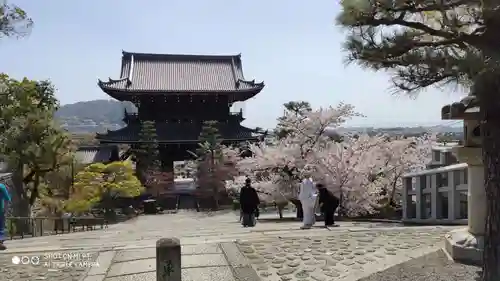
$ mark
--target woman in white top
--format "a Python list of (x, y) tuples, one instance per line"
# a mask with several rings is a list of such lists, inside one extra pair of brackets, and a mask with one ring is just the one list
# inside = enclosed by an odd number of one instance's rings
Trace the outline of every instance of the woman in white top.
[(309, 229), (314, 225), (315, 221), (315, 214), (314, 209), (316, 204), (317, 192), (315, 185), (313, 181), (310, 177), (307, 177), (301, 182), (300, 186), (298, 198), (301, 203), (303, 211), (303, 224), (302, 229)]

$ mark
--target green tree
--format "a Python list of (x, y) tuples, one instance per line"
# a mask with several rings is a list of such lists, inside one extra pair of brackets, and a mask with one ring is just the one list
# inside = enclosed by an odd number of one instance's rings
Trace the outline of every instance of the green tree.
[(151, 121), (143, 121), (141, 124), (141, 129), (139, 135), (139, 139), (140, 143), (133, 151), (135, 155), (136, 159), (137, 167), (136, 165), (137, 176), (143, 184), (145, 181), (145, 173), (149, 170), (156, 170), (160, 168), (161, 164), (159, 160), (159, 151), (156, 128), (155, 122)]
[[(312, 108), (309, 102), (305, 101), (290, 101), (284, 104), (283, 104), (285, 112), (285, 114), (294, 114), (298, 116), (302, 116), (304, 113), (312, 111)], [(290, 132), (290, 130), (289, 130), (283, 126), (283, 123), (284, 117), (279, 117), (278, 120), (278, 124), (275, 133), (278, 138), (283, 138), (287, 136)]]
[(14, 36), (18, 37), (22, 37), (29, 33), (34, 22), (30, 19), (25, 11), (19, 7), (14, 5), (9, 4), (5, 1), (0, 6), (0, 39), (3, 37), (10, 37)]
[(131, 162), (126, 161), (124, 162), (115, 162), (108, 164), (96, 163), (88, 166), (76, 175), (73, 189), (68, 200), (64, 203), (65, 210), (72, 212), (86, 212), (99, 203), (105, 210), (108, 215), (113, 214), (113, 200), (119, 197), (132, 197), (140, 195), (144, 189), (142, 185), (135, 175)]
[(222, 141), (217, 127), (218, 123), (217, 121), (205, 121), (200, 134), (198, 147), (195, 152), (190, 152), (197, 158), (197, 172), (198, 184), (202, 189), (209, 190), (213, 195), (213, 209), (215, 210), (219, 209), (220, 192), (223, 190), (224, 182), (227, 178), (229, 172), (227, 168), (224, 164), (224, 159)]
[(40, 190), (40, 200), (43, 207), (51, 213), (49, 214), (58, 216), (61, 215), (64, 210), (64, 203), (68, 200), (73, 188), (76, 174), (83, 170), (86, 167), (75, 159), (75, 161), (70, 163), (69, 162), (62, 165), (55, 170), (46, 174), (44, 177)]
[(39, 188), (44, 176), (48, 173), (54, 171), (72, 159), (72, 151), (69, 137), (53, 122), (53, 115), (58, 106), (58, 102), (54, 95), (54, 87), (48, 81), (33, 81), (26, 79), (20, 81), (10, 78), (6, 75), (0, 75), (0, 155), (4, 155), (7, 159), (9, 167), (13, 172), (14, 194), (14, 216), (29, 216), (31, 207), (39, 196)]
[(500, 204), (500, 190), (498, 186), (500, 179), (500, 148), (498, 144), (500, 137), (500, 84), (499, 52), (500, 42), (497, 35), (500, 30), (500, 3), (496, 0), (431, 0), (427, 1), (343, 0), (342, 9), (337, 22), (349, 32), (344, 46), (348, 54), (347, 60), (372, 69), (389, 71), (393, 77), (392, 81), (395, 89), (408, 93), (415, 93), (430, 86), (457, 85), (468, 87), (473, 85), (473, 99), (480, 107), (483, 160), (485, 167), (485, 180), (487, 203), (487, 215), (483, 273), (483, 281), (500, 280)]

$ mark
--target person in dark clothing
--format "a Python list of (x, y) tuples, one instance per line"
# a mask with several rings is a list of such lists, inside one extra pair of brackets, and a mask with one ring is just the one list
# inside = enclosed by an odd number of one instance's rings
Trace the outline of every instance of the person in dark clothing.
[(255, 189), (251, 185), (251, 181), (248, 177), (245, 182), (245, 186), (241, 188), (240, 195), (240, 204), (242, 215), (242, 225), (245, 227), (251, 227), (255, 226), (256, 220), (255, 215), (260, 202), (258, 195)]
[(339, 205), (339, 199), (330, 192), (323, 184), (320, 183), (316, 185), (319, 195), (319, 201), (320, 207), (324, 217), (325, 227), (333, 226), (335, 225), (334, 216), (335, 211)]

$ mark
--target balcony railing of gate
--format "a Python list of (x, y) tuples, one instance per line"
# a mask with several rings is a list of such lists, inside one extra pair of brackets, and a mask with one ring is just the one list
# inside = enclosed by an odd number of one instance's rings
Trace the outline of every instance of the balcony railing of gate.
[(466, 162), (433, 169), (431, 169), (405, 175), (403, 179), (403, 221), (413, 223), (418, 223), (467, 224), (467, 212), (468, 188), (467, 183), (468, 179)]

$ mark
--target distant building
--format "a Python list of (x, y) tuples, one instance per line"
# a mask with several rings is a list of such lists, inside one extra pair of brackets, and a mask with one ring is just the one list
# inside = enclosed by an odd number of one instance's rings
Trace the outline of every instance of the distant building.
[(115, 161), (120, 161), (121, 157), (118, 146), (114, 145), (102, 145), (98, 146), (82, 146), (78, 148), (75, 154), (76, 161), (81, 164), (88, 165), (94, 163), (109, 163)]
[(438, 168), (455, 164), (460, 163), (454, 155), (452, 149), (458, 145), (460, 144), (456, 143), (448, 143), (446, 144), (439, 144), (432, 147), (432, 158), (431, 162), (427, 165), (427, 169), (431, 169)]

